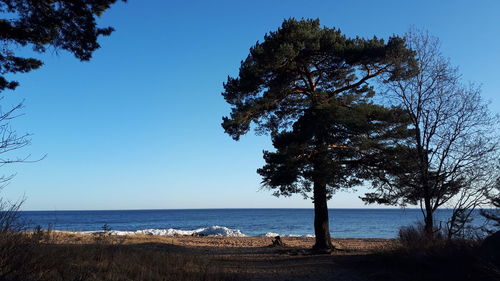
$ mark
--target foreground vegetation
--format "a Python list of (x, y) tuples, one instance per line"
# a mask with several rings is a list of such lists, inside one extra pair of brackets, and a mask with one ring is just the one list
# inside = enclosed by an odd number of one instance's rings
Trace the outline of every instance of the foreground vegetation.
[[(335, 239), (334, 243), (339, 250), (329, 254), (320, 254), (310, 250), (314, 238), (283, 238), (285, 246), (271, 247), (271, 238), (181, 237), (159, 237), (155, 236), (133, 237), (122, 237), (110, 236), (105, 233), (94, 235), (63, 234), (38, 230), (32, 233), (0, 233), (0, 280), (12, 281), (17, 280), (47, 281), (52, 280), (215, 280), (397, 280), (500, 280), (500, 265), (497, 259), (485, 252), (480, 240), (456, 240), (436, 239), (429, 243), (420, 228), (405, 228), (398, 239)], [(224, 245), (210, 245), (209, 240), (226, 241)], [(243, 243), (230, 246), (235, 240)], [(258, 240), (260, 244), (253, 244)]]
[(4, 233), (0, 238), (0, 280), (35, 280), (39, 281), (76, 280), (107, 280), (111, 281), (120, 280), (146, 280), (150, 281), (157, 280), (234, 280), (231, 274), (225, 273), (212, 261), (208, 255), (203, 256), (173, 253), (164, 249), (161, 245), (155, 244), (127, 245), (121, 244), (121, 240), (96, 236), (92, 244), (61, 244), (45, 239), (50, 236), (41, 237), (40, 233), (31, 235), (12, 233), (8, 234)]
[(445, 235), (438, 235), (432, 240), (427, 239), (423, 226), (412, 227), (402, 228), (400, 232), (398, 242), (391, 247), (376, 252), (369, 258), (363, 261), (365, 270), (370, 273), (370, 280), (381, 280), (388, 281), (405, 280), (409, 281), (414, 280), (440, 281), (449, 280), (479, 280), (488, 281), (500, 280), (500, 255), (499, 248), (484, 247), (483, 240), (475, 239), (458, 239), (448, 240)]

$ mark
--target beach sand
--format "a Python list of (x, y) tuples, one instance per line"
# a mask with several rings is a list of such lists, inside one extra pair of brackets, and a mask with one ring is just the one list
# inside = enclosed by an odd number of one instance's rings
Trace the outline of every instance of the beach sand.
[[(373, 251), (390, 247), (395, 241), (390, 239), (333, 239), (333, 243), (339, 250), (329, 254), (318, 254), (310, 250), (314, 242), (314, 238), (296, 237), (281, 237), (286, 246), (280, 247), (271, 247), (273, 237), (231, 237), (161, 236), (133, 235), (131, 236), (115, 236), (105, 237), (106, 243), (153, 248), (178, 254), (199, 255), (209, 259), (224, 271), (236, 274), (239, 280), (340, 280), (370, 280), (369, 276), (363, 271), (359, 269), (359, 265), (366, 263), (367, 258)], [(95, 235), (55, 232), (53, 242), (64, 244), (90, 244), (95, 243), (96, 239)]]

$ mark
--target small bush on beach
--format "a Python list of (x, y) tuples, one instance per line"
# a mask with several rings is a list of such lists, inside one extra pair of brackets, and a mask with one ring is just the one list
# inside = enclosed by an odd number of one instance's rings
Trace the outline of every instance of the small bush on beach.
[(473, 281), (478, 280), (489, 281), (500, 280), (500, 269), (498, 264), (484, 256), (480, 249), (482, 241), (479, 239), (446, 239), (438, 230), (433, 237), (428, 237), (422, 225), (404, 227), (400, 230), (397, 242), (391, 248), (382, 250), (374, 254), (371, 267), (376, 267), (375, 273), (373, 274), (374, 280), (385, 280), (389, 281), (394, 280), (427, 280), (431, 281), (464, 280), (468, 280)]
[(443, 236), (439, 230), (435, 229), (431, 238), (426, 232), (425, 228), (421, 223), (416, 225), (412, 225), (400, 228), (398, 235), (398, 241), (401, 246), (407, 249), (423, 249), (437, 245), (442, 244), (444, 239)]

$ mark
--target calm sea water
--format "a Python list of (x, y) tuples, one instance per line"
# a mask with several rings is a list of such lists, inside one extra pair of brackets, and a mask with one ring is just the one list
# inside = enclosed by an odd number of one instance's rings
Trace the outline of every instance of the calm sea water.
[[(276, 233), (282, 235), (314, 235), (313, 224), (313, 209), (192, 209), (190, 210), (117, 210), (95, 211), (22, 211), (22, 216), (29, 224), (31, 228), (37, 225), (58, 230), (75, 231), (91, 231), (100, 230), (104, 224), (108, 224), (112, 230), (127, 231), (132, 231), (148, 229), (166, 229), (191, 230), (213, 226), (222, 226), (232, 229), (238, 229), (244, 234), (250, 236), (262, 236), (268, 233)], [(369, 238), (391, 238), (396, 237), (400, 227), (412, 224), (421, 220), (422, 216), (420, 209), (329, 209), (330, 229), (334, 237)], [(450, 210), (438, 210), (437, 215), (438, 220), (444, 220), (450, 214)]]

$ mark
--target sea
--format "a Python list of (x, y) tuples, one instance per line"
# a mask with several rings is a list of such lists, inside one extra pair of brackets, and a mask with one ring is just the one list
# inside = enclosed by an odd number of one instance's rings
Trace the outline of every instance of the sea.
[[(24, 211), (20, 212), (21, 219), (28, 230), (40, 226), (44, 229), (91, 233), (105, 229), (116, 235), (144, 234), (157, 235), (197, 235), (220, 236), (293, 236), (312, 237), (314, 233), (313, 225), (314, 219), (314, 209), (170, 209), (168, 210), (95, 210), (73, 211)], [(405, 226), (413, 225), (422, 220), (422, 213), (420, 209), (329, 209), (330, 230), (333, 237), (344, 238), (393, 238), (397, 237), (399, 229)], [(449, 209), (438, 209), (436, 215), (436, 225), (443, 225), (451, 213)], [(479, 214), (475, 213), (475, 224), (481, 224)]]

